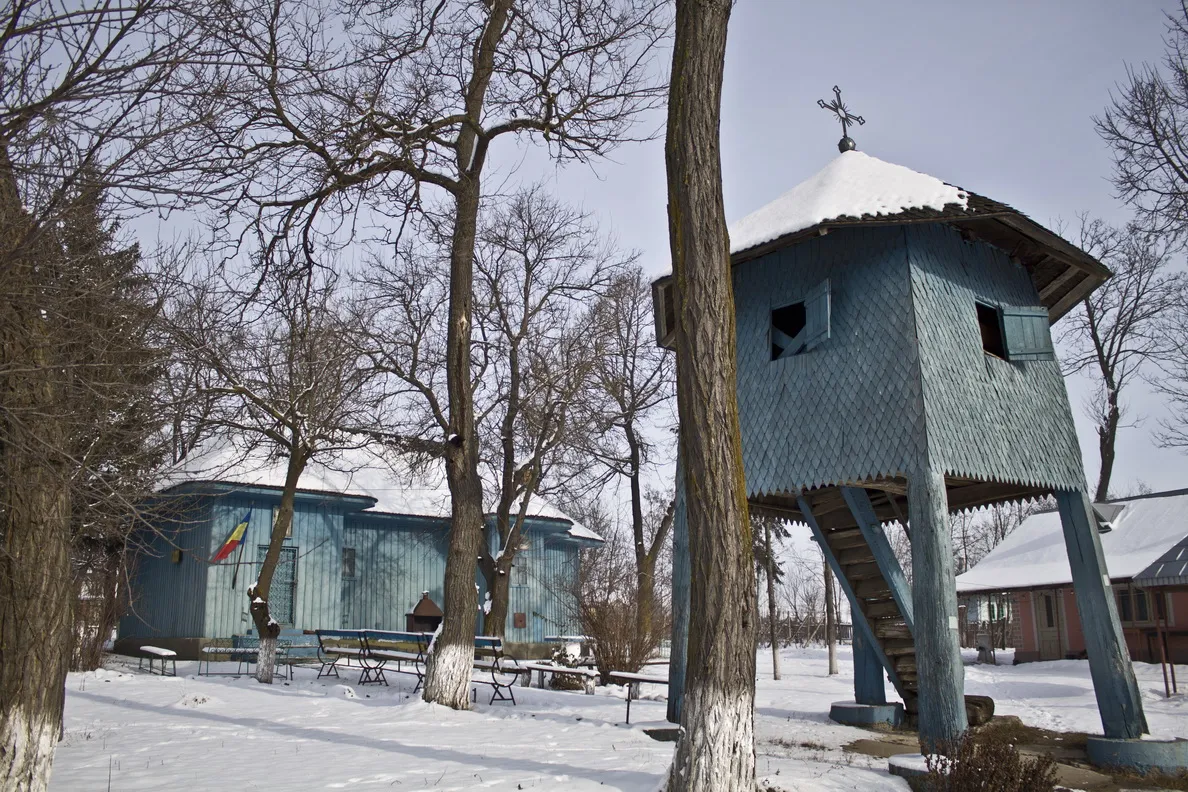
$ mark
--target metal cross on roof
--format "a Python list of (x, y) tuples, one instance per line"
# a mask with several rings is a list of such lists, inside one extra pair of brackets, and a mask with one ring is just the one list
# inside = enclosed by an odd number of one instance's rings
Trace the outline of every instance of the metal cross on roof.
[(831, 102), (827, 103), (823, 100), (818, 100), (818, 106), (832, 112), (837, 116), (843, 127), (843, 136), (838, 145), (839, 151), (844, 152), (856, 149), (856, 144), (848, 135), (848, 128), (851, 123), (856, 123), (863, 126), (865, 122), (863, 117), (850, 112), (842, 100), (840, 88), (836, 85), (832, 88), (836, 98)]

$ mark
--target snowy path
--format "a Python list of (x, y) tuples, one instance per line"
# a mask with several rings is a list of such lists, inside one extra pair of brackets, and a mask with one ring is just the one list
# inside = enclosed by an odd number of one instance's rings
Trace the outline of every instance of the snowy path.
[[(52, 784), (54, 790), (106, 790), (110, 790), (397, 789), (403, 790), (534, 789), (654, 791), (659, 786), (671, 757), (672, 744), (655, 742), (636, 729), (621, 726), (625, 708), (621, 689), (599, 689), (599, 695), (516, 689), (520, 706), (479, 704), (474, 712), (460, 713), (428, 705), (409, 695), (413, 680), (394, 674), (392, 688), (357, 687), (351, 674), (342, 681), (315, 680), (312, 670), (298, 670), (295, 682), (267, 688), (247, 679), (192, 677), (196, 663), (179, 663), (180, 678), (165, 678), (115, 670), (71, 675), (68, 683), (66, 741), (59, 746)], [(783, 654), (784, 680), (770, 680), (770, 654), (760, 653), (756, 707), (759, 773), (767, 785), (801, 790), (907, 790), (905, 783), (885, 773), (886, 761), (842, 751), (840, 747), (870, 733), (828, 722), (829, 703), (851, 697), (849, 650), (843, 648), (840, 676), (826, 677), (824, 649), (789, 650)], [(1087, 666), (1083, 660), (1013, 666), (966, 666), (968, 692), (994, 695), (1000, 714), (1016, 714), (1028, 723), (1048, 728), (1100, 731)], [(1152, 731), (1158, 736), (1188, 736), (1188, 703), (1181, 699), (1163, 700), (1159, 666), (1136, 665)], [(664, 701), (647, 699), (632, 705), (633, 722), (663, 720)], [(645, 685), (645, 696), (663, 692)], [(1188, 667), (1179, 676), (1188, 684)]]

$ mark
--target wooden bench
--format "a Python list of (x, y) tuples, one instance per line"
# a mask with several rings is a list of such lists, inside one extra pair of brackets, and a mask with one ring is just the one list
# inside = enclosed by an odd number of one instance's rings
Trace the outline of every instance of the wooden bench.
[(545, 673), (558, 676), (570, 676), (579, 678), (582, 683), (584, 692), (588, 695), (595, 695), (595, 685), (598, 675), (597, 670), (586, 668), (576, 668), (540, 662), (522, 662), (518, 667), (528, 672), (523, 678), (521, 684), (526, 687), (532, 671), (538, 672), (538, 687), (545, 688)]
[(172, 675), (177, 677), (176, 662), (177, 653), (175, 651), (159, 647), (148, 645), (142, 645), (139, 649), (141, 655), (138, 668), (143, 669), (143, 664), (146, 659), (149, 661), (149, 673), (153, 674), (154, 663), (159, 661), (160, 665), (160, 676), (167, 676), (166, 662), (172, 662), (173, 669)]
[[(504, 654), (503, 640), (494, 636), (475, 636), (475, 657), (473, 665), (476, 671), (485, 672), (482, 676), (472, 676), (472, 683), (492, 686), (492, 694), (489, 704), (493, 704), (494, 700), (510, 700), (515, 706), (514, 690), (517, 680), (520, 676), (522, 667), (516, 659)], [(477, 687), (472, 693), (477, 701)], [(484, 677), (489, 674), (489, 679)]]
[(631, 672), (612, 671), (608, 675), (609, 680), (620, 682), (627, 685), (627, 707), (626, 722), (630, 724), (630, 709), (633, 698), (638, 699), (640, 695), (640, 685), (647, 683), (667, 686), (670, 681), (666, 678), (652, 676)]
[(420, 690), (423, 684), (425, 659), (433, 633), (398, 631), (364, 630), (365, 653), (363, 657), (372, 669), (373, 681), (388, 684), (384, 675), (385, 670), (414, 675), (418, 678), (413, 693)]
[[(243, 676), (252, 674), (252, 665), (258, 661), (259, 647), (259, 638), (252, 635), (237, 635), (227, 639), (213, 639), (200, 649), (198, 676)], [(292, 680), (292, 666), (287, 660), (286, 656), (290, 643), (289, 639), (277, 639), (275, 670)], [(221, 655), (238, 664), (235, 672), (215, 672), (210, 669), (211, 662), (222, 662)]]
[[(338, 663), (345, 660), (345, 665), (349, 667), (351, 659), (355, 659), (363, 667), (362, 657), (366, 654), (366, 642), (363, 630), (321, 629), (315, 631), (318, 645), (317, 658), (320, 664), (318, 678), (331, 676), (338, 677)], [(365, 669), (360, 679), (360, 684), (364, 684), (364, 675), (368, 673)]]

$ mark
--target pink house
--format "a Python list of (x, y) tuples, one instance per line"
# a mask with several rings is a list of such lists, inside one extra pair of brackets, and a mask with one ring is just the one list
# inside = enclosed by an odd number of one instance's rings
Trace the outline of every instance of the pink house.
[[(1169, 661), (1188, 664), (1188, 490), (1177, 490), (1095, 504), (1101, 542), (1123, 630), (1133, 660), (1159, 663), (1161, 638)], [(1005, 595), (1011, 604), (1010, 615), (1016, 663), (1085, 656), (1085, 645), (1058, 513), (1051, 511), (1030, 516), (993, 551), (956, 580), (959, 597), (976, 600), (982, 595)]]

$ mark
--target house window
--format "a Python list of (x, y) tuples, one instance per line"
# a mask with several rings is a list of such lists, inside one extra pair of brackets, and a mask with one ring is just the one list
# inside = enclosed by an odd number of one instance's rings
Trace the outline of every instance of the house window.
[(1145, 591), (1133, 591), (1133, 601), (1136, 619), (1137, 622), (1150, 622), (1148, 599)]
[(356, 549), (344, 547), (342, 551), (342, 577), (346, 579), (353, 579), (356, 575)]
[(1046, 628), (1052, 628), (1055, 626), (1053, 602), (1052, 596), (1045, 594), (1044, 596), (1046, 620)]
[(977, 301), (976, 306), (977, 317), (984, 353), (1013, 362), (1047, 360), (1055, 360), (1052, 343), (1047, 309), (1039, 307), (997, 306)]
[(1117, 592), (1117, 597), (1120, 619), (1123, 622), (1133, 622), (1133, 613), (1131, 597), (1129, 590), (1121, 590)]
[(770, 327), (771, 360), (778, 360), (806, 352), (830, 337), (831, 311), (830, 283), (828, 278), (809, 291), (803, 300), (771, 310)]
[(1160, 621), (1166, 623), (1167, 621), (1167, 605), (1166, 594), (1161, 592), (1154, 595), (1153, 598), (1155, 602), (1156, 618)]

